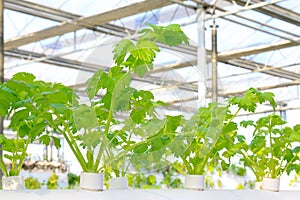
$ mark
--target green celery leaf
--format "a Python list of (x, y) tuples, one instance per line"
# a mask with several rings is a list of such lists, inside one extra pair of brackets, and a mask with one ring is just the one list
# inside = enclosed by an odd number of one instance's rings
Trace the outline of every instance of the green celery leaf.
[(78, 130), (79, 130), (82, 128), (88, 129), (95, 128), (98, 124), (95, 111), (94, 108), (88, 107), (88, 106), (83, 104), (73, 109), (73, 117), (75, 121), (75, 124)]
[(50, 106), (54, 109), (56, 113), (61, 114), (65, 113), (67, 110), (68, 109), (65, 104), (59, 103), (51, 103)]
[(277, 105), (277, 104), (274, 99), (274, 94), (270, 92), (265, 92), (261, 94), (262, 96), (262, 100), (263, 102), (268, 101), (272, 106), (274, 111), (276, 109)]
[(240, 122), (240, 125), (245, 128), (249, 127), (247, 126), (251, 126), (255, 127), (255, 125), (253, 120), (244, 120)]
[(164, 128), (164, 132), (168, 133), (172, 133), (175, 132), (182, 123), (183, 116), (179, 115), (177, 116), (166, 116), (166, 124)]
[(144, 143), (141, 144), (136, 146), (133, 151), (135, 152), (133, 153), (141, 154), (148, 150), (148, 144)]
[(153, 67), (152, 63), (142, 63), (140, 60), (138, 65), (133, 67), (134, 69), (134, 73), (138, 75), (140, 77), (144, 77), (144, 76), (148, 71), (148, 69), (153, 69)]
[(39, 140), (41, 143), (46, 145), (47, 147), (49, 145), (51, 140), (50, 137), (51, 136), (46, 135), (42, 135), (39, 139)]
[(256, 153), (266, 146), (266, 141), (264, 136), (255, 136), (251, 142), (250, 144), (250, 148), (251, 148), (253, 153)]
[(150, 28), (148, 29), (144, 29), (141, 31), (142, 35), (142, 38), (148, 39), (152, 39), (161, 43), (166, 44), (170, 46), (176, 46), (182, 44), (182, 43), (189, 44), (189, 41), (187, 37), (181, 29), (179, 24), (171, 24), (165, 27), (163, 26), (150, 25)]
[(14, 129), (12, 130), (17, 130), (20, 125), (20, 124), (24, 123), (24, 121), (28, 120), (29, 116), (29, 114), (30, 110), (24, 109), (18, 111), (12, 114), (14, 115), (11, 117), (11, 121), (10, 126)]
[(35, 76), (33, 74), (25, 72), (20, 72), (14, 75), (13, 76), (11, 80), (15, 80), (22, 81), (29, 83), (33, 83), (35, 79)]
[(54, 145), (56, 148), (60, 148), (61, 147), (60, 140), (59, 138), (52, 136), (51, 137), (54, 143)]
[(156, 55), (156, 52), (159, 52), (159, 48), (158, 47), (154, 41), (144, 40), (139, 40), (135, 49), (131, 50), (131, 54), (135, 59), (143, 61), (144, 63), (148, 63), (153, 62), (154, 59)]
[(239, 142), (245, 142), (246, 140), (245, 136), (243, 135), (238, 135), (236, 136)]
[(124, 110), (129, 110), (130, 106), (130, 101), (132, 94), (136, 90), (130, 87), (129, 87), (131, 80), (131, 78), (129, 74), (127, 73), (117, 78), (114, 89), (112, 94), (111, 101), (111, 105), (113, 105), (113, 109), (117, 111), (119, 110), (126, 111)]
[(223, 160), (222, 159), (221, 164), (222, 170), (225, 171), (229, 168), (230, 164), (227, 163)]
[(29, 134), (31, 130), (28, 126), (27, 124), (24, 124), (20, 126), (18, 130), (18, 133), (19, 137), (23, 138)]
[(113, 58), (116, 64), (119, 65), (123, 62), (125, 57), (126, 57), (127, 53), (129, 53), (133, 48), (134, 50), (135, 46), (133, 42), (127, 39), (124, 39), (122, 40), (116, 44), (114, 49), (113, 50), (114, 56)]
[[(292, 150), (290, 149), (285, 149), (283, 153), (284, 157), (283, 159), (287, 161), (288, 163), (293, 159), (294, 155)], [(281, 156), (280, 154), (280, 156), (279, 159)]]
[(163, 128), (165, 124), (165, 120), (163, 120), (156, 118), (154, 118), (149, 120), (145, 123), (143, 123), (141, 127), (147, 135), (149, 137), (153, 136), (160, 132)]
[(146, 115), (146, 110), (142, 109), (135, 109), (131, 111), (130, 116), (133, 122), (137, 124), (142, 123), (145, 115)]
[(102, 70), (98, 70), (98, 71), (94, 73), (92, 77), (87, 81), (87, 88), (86, 90), (90, 99), (94, 98), (97, 94), (99, 90), (99, 89), (103, 89), (109, 87), (111, 84), (111, 82), (106, 73)]
[(80, 134), (80, 139), (84, 145), (88, 147), (88, 149), (93, 148), (95, 148), (100, 142), (102, 137), (101, 132), (97, 131), (92, 131), (85, 133), (81, 135)]

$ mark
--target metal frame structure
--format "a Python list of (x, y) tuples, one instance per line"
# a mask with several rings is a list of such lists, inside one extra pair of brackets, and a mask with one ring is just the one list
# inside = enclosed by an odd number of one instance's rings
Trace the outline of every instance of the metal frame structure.
[[(210, 99), (219, 97), (224, 98), (234, 95), (239, 95), (245, 91), (245, 87), (231, 87), (230, 82), (235, 86), (241, 82), (248, 82), (249, 87), (256, 87), (262, 90), (270, 90), (280, 94), (280, 90), (284, 89), (293, 93), (289, 98), (277, 99), (281, 102), (285, 101), (298, 100), (299, 96), (300, 72), (300, 30), (292, 31), (274, 23), (268, 23), (274, 19), (291, 26), (300, 26), (300, 2), (294, 10), (281, 5), (289, 5), (290, 0), (218, 0), (214, 1), (204, 0), (147, 0), (131, 3), (125, 6), (92, 15), (82, 15), (35, 3), (35, 1), (13, 0), (4, 0), (4, 8), (8, 14), (3, 17), (8, 17), (10, 11), (49, 21), (55, 25), (39, 30), (9, 38), (4, 40), (4, 54), (8, 61), (4, 66), (6, 71), (16, 68), (24, 69), (32, 63), (40, 63), (92, 73), (101, 68), (107, 68), (105, 64), (96, 65), (79, 59), (69, 58), (70, 55), (101, 47), (104, 43), (97, 43), (90, 45), (85, 45), (100, 38), (109, 37), (121, 38), (125, 37), (134, 38), (138, 37), (139, 27), (135, 29), (130, 25), (126, 24), (129, 18), (148, 13), (157, 18), (155, 11), (166, 9), (161, 15), (171, 15), (168, 19), (164, 21), (165, 24), (174, 22), (186, 27), (199, 23), (206, 28), (213, 20), (220, 21), (227, 26), (233, 24), (242, 28), (251, 30), (255, 33), (260, 33), (274, 38), (272, 42), (260, 43), (237, 48), (233, 46), (217, 53), (218, 69), (228, 65), (228, 69), (236, 69), (241, 72), (225, 74), (218, 74), (218, 80), (212, 87), (211, 59), (216, 57), (212, 52), (211, 44), (194, 44), (172, 48), (161, 45), (163, 49), (174, 54), (182, 54), (190, 59), (162, 64), (149, 73), (142, 79), (138, 77), (133, 78), (136, 85), (149, 84), (153, 86), (152, 91), (160, 90), (169, 91), (176, 89), (175, 93), (183, 91), (183, 95), (167, 101), (171, 106), (169, 109), (179, 110), (189, 112), (195, 109), (199, 91), (199, 81), (185, 77), (184, 80), (176, 80), (176, 76), (172, 78), (165, 78), (164, 76), (171, 77), (175, 71), (195, 69), (201, 72), (205, 80), (205, 98)], [(284, 65), (276, 65), (267, 59), (255, 60), (263, 54), (272, 58), (269, 53), (280, 52), (286, 49), (292, 49), (299, 52), (291, 63)], [(211, 37), (204, 30), (196, 29), (201, 35), (198, 39), (204, 42)], [(268, 20), (250, 17), (244, 12), (250, 12), (265, 16)], [(261, 81), (249, 81), (248, 77), (257, 74), (264, 77)], [(69, 86), (83, 91), (84, 82), (80, 82)], [(44, 47), (47, 39), (54, 40), (52, 48)], [(261, 83), (265, 80), (277, 79), (274, 83)], [(226, 30), (220, 27), (218, 35), (223, 35)], [(214, 40), (221, 45), (223, 40), (218, 38)], [(205, 55), (199, 53), (202, 47), (205, 48)], [(282, 109), (287, 110), (297, 108), (287, 106)], [(65, 45), (66, 50), (59, 49), (59, 45)], [(199, 11), (205, 14), (199, 20)], [(226, 32), (229, 36), (228, 40), (235, 40), (230, 34)], [(217, 83), (222, 83), (221, 87), (216, 87)], [(199, 61), (199, 55), (201, 55), (201, 67)], [(267, 109), (258, 112), (267, 112)], [(205, 66), (202, 65), (205, 59)], [(186, 96), (188, 92), (192, 94)]]

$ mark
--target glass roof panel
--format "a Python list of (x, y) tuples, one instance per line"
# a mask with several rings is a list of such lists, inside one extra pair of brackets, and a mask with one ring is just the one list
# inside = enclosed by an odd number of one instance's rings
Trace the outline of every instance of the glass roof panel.
[(27, 34), (45, 29), (49, 27), (57, 25), (58, 23), (53, 21), (30, 15), (10, 10), (4, 10), (4, 29), (10, 31), (4, 31), (4, 40), (8, 40), (10, 39), (18, 36)]
[(110, 0), (109, 3), (107, 2), (91, 0), (78, 1), (70, 0), (48, 1), (50, 0), (28, 0), (28, 1), (39, 4), (54, 8), (56, 9), (68, 11), (69, 12), (78, 14), (84, 16), (90, 16), (96, 14), (105, 12), (125, 6), (138, 2), (140, 2), (143, 0)]
[[(199, 36), (198, 31), (198, 24), (196, 20), (196, 10), (189, 8), (197, 5), (191, 1), (187, 1), (188, 6), (175, 4), (113, 21), (101, 26), (96, 26), (91, 29), (83, 29), (25, 45), (6, 54), (17, 54), (20, 59), (12, 58), (6, 59), (6, 78), (10, 77), (13, 72), (20, 70), (28, 70), (35, 73), (44, 78), (55, 76), (55, 80), (60, 80), (68, 85), (81, 84), (97, 69), (110, 67), (113, 63), (112, 54), (113, 45), (123, 37), (134, 38), (138, 37), (137, 32), (149, 23), (164, 25), (172, 23), (179, 23), (190, 39), (190, 47), (178, 48), (174, 51), (163, 48), (161, 53), (156, 57), (154, 69), (163, 71), (148, 74), (145, 80), (153, 89), (159, 86), (170, 92), (183, 93), (182, 97), (189, 97), (196, 96), (197, 81), (204, 79), (198, 68), (204, 68), (208, 73), (206, 83), (209, 90), (211, 86), (210, 51), (206, 57), (208, 65), (197, 67), (197, 48)], [(286, 79), (286, 76), (270, 76), (271, 68), (276, 68), (290, 72), (299, 72), (300, 55), (299, 46), (270, 50), (259, 49), (261, 45), (270, 46), (275, 45), (279, 42), (299, 42), (300, 27), (254, 10), (240, 11), (234, 15), (229, 15), (215, 20), (218, 27), (218, 52), (227, 54), (231, 51), (244, 52), (243, 56), (238, 56), (238, 60), (234, 60), (230, 57), (218, 63), (219, 80), (220, 88), (223, 88), (225, 93), (243, 90), (253, 86), (260, 87), (278, 84), (295, 80), (297, 74), (293, 74), (294, 79)], [(30, 0), (31, 2), (49, 7), (83, 16), (89, 16), (101, 13), (137, 2), (142, 2), (135, 0), (113, 0), (104, 5), (103, 2), (90, 0), (82, 1), (60, 0), (62, 1)], [(60, 24), (57, 22), (5, 9), (5, 39), (12, 38)], [(207, 50), (211, 51), (211, 28), (212, 20), (206, 20), (205, 25), (205, 46)], [(276, 4), (299, 13), (300, 3), (292, 0), (287, 0)], [(234, 5), (228, 1), (218, 1), (218, 5), (223, 4), (221, 8), (227, 11), (235, 11), (243, 6)], [(250, 47), (258, 49), (257, 53), (248, 52)], [(83, 75), (74, 74), (77, 68)], [(222, 14), (219, 8), (215, 13)], [(56, 74), (69, 74), (65, 77)], [(19, 22), (11, 19), (20, 18)], [(207, 1), (212, 5), (215, 1)], [(47, 75), (41, 76), (44, 71)], [(176, 85), (183, 84), (181, 88)], [(212, 14), (207, 13), (207, 18)], [(188, 87), (191, 91), (187, 92)], [(212, 7), (207, 9), (211, 11)]]
[(293, 10), (293, 12), (296, 12), (300, 14), (300, 1), (290, 0), (286, 0), (281, 2), (276, 3), (276, 5), (278, 5), (287, 9)]

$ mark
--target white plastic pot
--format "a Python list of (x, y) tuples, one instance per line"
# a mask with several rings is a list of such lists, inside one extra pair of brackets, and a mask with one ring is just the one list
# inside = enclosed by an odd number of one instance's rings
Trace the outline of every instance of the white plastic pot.
[(25, 189), (25, 185), (24, 178), (23, 176), (11, 176), (7, 177), (3, 176), (2, 179), (2, 186), (3, 190), (23, 190)]
[(110, 189), (128, 189), (128, 181), (126, 177), (116, 177), (118, 178), (113, 178), (109, 181), (110, 185)]
[(262, 190), (262, 182), (260, 181), (258, 182), (257, 180), (254, 185), (254, 189), (257, 190)]
[(102, 191), (103, 189), (103, 180), (104, 178), (103, 173), (93, 173), (81, 172), (80, 179), (80, 189), (85, 190), (98, 191)]
[(274, 179), (272, 178), (268, 178), (264, 177), (262, 183), (262, 189), (265, 190), (277, 192), (279, 191), (280, 183), (280, 179), (278, 178)]
[(185, 178), (185, 189), (187, 189), (198, 190), (203, 191), (204, 189), (205, 180), (203, 175), (186, 175)]

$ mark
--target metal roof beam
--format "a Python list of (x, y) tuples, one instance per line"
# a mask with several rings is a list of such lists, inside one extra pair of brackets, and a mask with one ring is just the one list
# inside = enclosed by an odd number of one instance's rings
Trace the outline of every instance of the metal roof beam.
[[(266, 65), (248, 60), (240, 59), (232, 59), (234, 60), (229, 60), (225, 62), (231, 65), (236, 66), (253, 71), (261, 72), (262, 73), (273, 76), (283, 78), (290, 80), (297, 81), (295, 80), (300, 80), (300, 74), (286, 70), (278, 68), (268, 65)], [(269, 70), (256, 70), (259, 69), (263, 69), (265, 68)]]
[[(252, 61), (247, 60), (243, 59), (235, 59), (231, 60), (219, 61), (233, 66), (242, 68), (250, 70), (256, 72), (262, 73), (273, 76), (283, 78), (290, 80), (300, 80), (300, 74), (286, 70), (280, 69), (277, 68), (269, 65), (266, 65)], [(165, 67), (161, 67), (148, 72), (147, 74), (150, 74), (159, 73), (171, 70), (183, 68), (196, 65), (192, 63), (194, 63), (197, 61), (192, 61), (190, 62), (185, 62), (181, 63), (171, 64)], [(267, 68), (267, 70), (256, 70), (259, 69), (265, 69), (263, 68)]]
[[(219, 58), (219, 62), (221, 62), (232, 65), (233, 66), (239, 67), (253, 71), (254, 71), (278, 77), (283, 78), (290, 80), (300, 80), (300, 74), (286, 70), (277, 68), (272, 66), (259, 63), (249, 60), (238, 58), (237, 58), (230, 60)], [(191, 60), (193, 61), (179, 63), (171, 64), (164, 67), (161, 67), (148, 72), (147, 74), (150, 74), (159, 73), (171, 70), (183, 68), (196, 65), (196, 60)], [(259, 69), (263, 69), (265, 68), (269, 70), (256, 70)]]
[(215, 14), (211, 16), (208, 16), (205, 20), (213, 19), (221, 17), (226, 17), (224, 16), (230, 15), (237, 14), (237, 13), (249, 10), (259, 9), (257, 8), (265, 7), (269, 5), (274, 4), (285, 0), (271, 0), (267, 2), (264, 2), (266, 1), (256, 3), (256, 4), (249, 5), (237, 10), (231, 11), (227, 11), (220, 14)]
[[(80, 69), (89, 72), (94, 72), (98, 69), (97, 67), (101, 68), (101, 67), (89, 64), (62, 58), (51, 58), (51, 59), (43, 61), (44, 63), (53, 64), (55, 63), (56, 66), (69, 67), (67, 68)], [(152, 78), (147, 80), (138, 77), (134, 77), (133, 80), (147, 82), (151, 84), (158, 84), (164, 87), (171, 87), (173, 83), (173, 85), (177, 86), (176, 88), (190, 91), (195, 92), (197, 92), (197, 87), (196, 87), (182, 83), (181, 83), (179, 87), (178, 83), (174, 82), (163, 81), (159, 79), (152, 79), (155, 77), (149, 77), (149, 76), (146, 78)], [(17, 49), (13, 50), (12, 50), (5, 52), (7, 56), (20, 57), (28, 56), (33, 57), (40, 58), (38, 57), (43, 57), (46, 55), (36, 53), (32, 55), (32, 52), (29, 52), (21, 50), (15, 50)], [(283, 83), (275, 85), (270, 86), (266, 86), (257, 88), (257, 89), (262, 90), (266, 90), (279, 88), (297, 85), (299, 85), (300, 83), (299, 81), (293, 81), (291, 82)], [(224, 97), (229, 97), (235, 95), (241, 94), (245, 92), (245, 90), (241, 90), (243, 91), (238, 91), (227, 93), (223, 91), (219, 91), (219, 96)], [(195, 100), (197, 99), (196, 95), (194, 98), (190, 98), (189, 100)], [(207, 96), (209, 99), (210, 95), (210, 92), (208, 92)], [(177, 102), (176, 103), (180, 103), (180, 100)], [(208, 91), (210, 91), (210, 88), (208, 88)]]
[[(280, 88), (292, 86), (299, 85), (300, 83), (299, 81), (294, 81), (292, 82), (282, 83), (274, 85), (269, 86), (257, 87), (255, 88), (258, 90), (263, 91), (267, 90)], [(219, 97), (229, 98), (229, 97), (241, 95), (245, 93), (248, 89), (245, 90), (244, 90), (233, 92), (227, 93), (223, 91), (219, 91)], [(186, 98), (188, 99), (177, 100), (173, 102), (169, 102), (170, 104), (184, 102), (197, 100), (198, 98), (198, 96), (193, 96), (195, 97)], [(210, 88), (206, 88), (208, 89), (207, 98), (211, 98), (211, 93)]]
[(43, 18), (60, 22), (70, 20), (74, 20), (82, 16), (75, 14), (57, 9), (56, 9), (39, 4), (34, 3), (32, 2), (20, 0), (16, 1), (17, 0), (5, 0), (4, 4), (4, 8), (19, 12), (26, 14), (32, 15)]
[[(97, 65), (97, 66), (92, 64), (80, 62), (79, 61), (67, 59), (59, 57), (54, 57), (52, 58), (44, 59), (40, 62), (48, 64), (52, 64), (59, 67), (63, 67), (73, 69), (82, 70), (88, 72), (94, 73), (96, 70), (101, 69), (106, 69), (106, 67), (104, 66)], [(31, 60), (47, 57), (45, 54), (30, 52), (30, 51), (15, 49), (11, 49), (13, 50), (5, 51), (5, 56), (9, 56), (22, 59), (27, 58)]]
[[(51, 58), (45, 59), (40, 62), (48, 64), (54, 64), (55, 66), (64, 67), (72, 69), (76, 69), (84, 71), (93, 73), (97, 71), (99, 69), (103, 69), (103, 70), (107, 69), (107, 67), (98, 65), (88, 64), (90, 63), (81, 62), (74, 60), (67, 59), (59, 57), (55, 57)], [(148, 75), (142, 78), (135, 75), (134, 74), (132, 78), (134, 81), (138, 81), (156, 85), (165, 86), (169, 87), (169, 86), (174, 84), (178, 84), (178, 82), (169, 80), (162, 80), (156, 77)], [(46, 55), (44, 54), (35, 53), (23, 50), (16, 49), (5, 51), (5, 55), (24, 59), (24, 57), (27, 57), (33, 59), (37, 59), (46, 57)], [(186, 85), (189, 83), (180, 83), (178, 87), (180, 89), (188, 91), (197, 91), (197, 87)]]
[[(34, 16), (37, 16), (46, 19), (58, 22), (63, 22), (65, 21), (77, 19), (84, 16), (75, 14), (61, 10), (56, 9), (42, 5), (34, 3), (28, 1), (18, 0), (20, 1), (10, 0), (6, 0), (4, 5), (5, 9), (7, 9), (15, 11)], [(128, 32), (133, 33), (133, 30), (127, 30), (126, 29), (127, 33), (123, 27), (107, 23), (96, 27), (88, 28), (89, 29), (99, 32), (124, 37), (126, 36)]]
[[(284, 21), (295, 25), (298, 26), (300, 26), (300, 15), (297, 13), (277, 5), (267, 5), (263, 7), (253, 8), (253, 10), (255, 10), (259, 12), (270, 16)], [(235, 0), (236, 3), (242, 6), (247, 5), (248, 0)], [(250, 3), (262, 3), (265, 1), (257, 0), (251, 0)], [(232, 2), (232, 0), (231, 0), (227, 0), (225, 1)]]
[[(256, 89), (261, 91), (274, 89), (286, 87), (300, 85), (300, 81), (291, 81), (293, 82), (288, 82), (276, 84), (267, 86), (257, 87), (256, 88)], [(222, 95), (222, 96), (227, 97), (236, 96), (238, 94), (242, 94), (246, 92), (248, 90), (240, 90), (242, 91), (228, 92), (229, 93), (224, 92)]]
[[(39, 11), (41, 12), (43, 17), (50, 16), (52, 20), (60, 20), (54, 17), (57, 15), (62, 18), (67, 19), (73, 19), (81, 16), (72, 14), (73, 13), (64, 12), (51, 8), (28, 2), (24, 1), (17, 1), (7, 0), (6, 2), (11, 4), (8, 4), (7, 8), (11, 8), (21, 6), (18, 11), (26, 12), (29, 14), (33, 14)], [(246, 55), (254, 53), (255, 49), (254, 51), (251, 47), (250, 49), (246, 49), (224, 53), (219, 53), (219, 58), (223, 61), (235, 66), (239, 66), (248, 69), (253, 70), (257, 69), (257, 66), (263, 67), (263, 65), (258, 63), (253, 62), (249, 63), (249, 61), (241, 60), (238, 61), (236, 60), (228, 62), (226, 60), (232, 59), (241, 55)], [(293, 80), (298, 79), (298, 75), (284, 70), (278, 71), (278, 69), (273, 69), (277, 71), (276, 73), (272, 70), (268, 70), (267, 74), (281, 77), (286, 78)], [(149, 74), (166, 71), (172, 69), (181, 68), (186, 66), (195, 65), (195, 62), (192, 61), (192, 63), (183, 63), (176, 65), (169, 65), (168, 67), (155, 70), (150, 72)], [(191, 46), (188, 47), (185, 46), (181, 47), (176, 47), (179, 48), (175, 50), (195, 55), (196, 53), (196, 48)], [(274, 51), (274, 47), (268, 48), (269, 44), (268, 46), (263, 46), (263, 48), (257, 48), (256, 46), (257, 51), (265, 51), (270, 49)], [(285, 45), (278, 45), (277, 44), (278, 48), (281, 48)], [(291, 76), (295, 78), (289, 78), (288, 76)], [(22, 10), (21, 7), (27, 8)], [(106, 28), (112, 28), (111, 26)], [(285, 44), (288, 46), (290, 44)], [(238, 65), (235, 63), (239, 63)]]
[[(283, 48), (299, 45), (300, 41), (300, 38), (299, 40), (293, 41), (286, 41), (280, 42), (276, 44), (270, 45), (263, 45), (242, 50), (236, 50), (228, 52), (220, 53), (219, 56), (224, 58), (221, 59), (224, 60), (228, 60), (232, 58), (236, 58), (249, 55), (272, 50), (277, 50)], [(18, 1), (8, 0), (6, 1), (10, 3), (9, 5), (14, 5), (12, 4), (20, 5), (18, 4), (24, 5), (26, 2), (26, 7), (31, 7), (31, 11), (26, 13), (29, 14), (35, 14), (39, 10), (47, 13), (44, 15), (47, 15), (53, 13), (59, 15), (59, 13), (67, 19), (71, 19), (80, 15), (74, 15), (74, 14), (63, 11), (59, 11), (55, 9), (24, 1)], [(196, 47), (188, 46), (181, 46), (179, 47), (173, 47), (173, 49), (184, 53), (188, 53), (194, 55), (196, 55)], [(107, 24), (102, 26), (108, 29), (113, 29), (117, 28), (120, 31), (124, 30), (124, 28), (113, 25), (112, 25)], [(58, 20), (53, 17), (50, 19), (54, 20)], [(27, 10), (23, 10), (24, 13)], [(166, 47), (167, 49), (167, 46), (163, 46), (161, 47)], [(124, 33), (125, 37), (126, 33)]]
[(78, 19), (64, 22), (57, 26), (52, 27), (39, 31), (28, 34), (21, 36), (5, 41), (4, 46), (4, 50), (8, 50), (31, 43), (35, 42), (60, 35), (78, 30), (85, 28), (89, 28), (100, 25), (119, 19), (151, 10), (163, 7), (172, 4), (172, 2), (163, 0), (146, 0), (141, 2), (132, 4), (128, 6), (123, 7), (113, 10), (102, 13), (88, 17), (82, 17)]
[(300, 39), (298, 39), (294, 41), (288, 41), (286, 40), (271, 44), (265, 45), (260, 45), (252, 47), (242, 49), (238, 50), (234, 50), (225, 52), (221, 52), (218, 54), (218, 58), (223, 61), (228, 60), (234, 59), (235, 58), (239, 58), (245, 56), (254, 55), (252, 54), (257, 54), (265, 52), (277, 50), (290, 47), (297, 46), (299, 45), (300, 41)]

